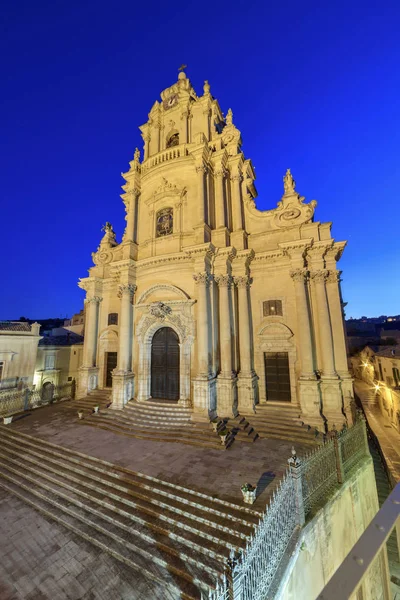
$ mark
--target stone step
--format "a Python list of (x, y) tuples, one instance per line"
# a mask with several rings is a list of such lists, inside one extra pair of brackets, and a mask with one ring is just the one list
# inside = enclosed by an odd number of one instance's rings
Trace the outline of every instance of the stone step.
[(192, 433), (194, 436), (199, 435), (206, 436), (209, 440), (210, 433), (214, 433), (207, 424), (195, 424), (186, 421), (182, 423), (174, 421), (156, 421), (138, 420), (126, 416), (125, 412), (115, 411), (99, 411), (98, 415), (95, 415), (96, 420), (103, 420), (110, 421), (118, 425), (129, 427), (136, 429), (143, 429), (145, 432), (147, 429), (158, 430), (160, 429), (166, 432), (170, 431), (178, 434), (180, 431)]
[(168, 563), (118, 536), (111, 535), (104, 529), (81, 512), (71, 510), (67, 505), (52, 497), (45, 495), (30, 485), (26, 485), (23, 479), (11, 474), (7, 474), (6, 470), (0, 469), (0, 487), (17, 497), (48, 518), (53, 520), (95, 546), (146, 577), (149, 581), (156, 581), (172, 591), (179, 590), (181, 599), (190, 600), (200, 600), (202, 591), (206, 592), (209, 588), (201, 581), (197, 586), (195, 580), (189, 581), (182, 570), (172, 566)]
[(95, 474), (101, 480), (108, 481), (112, 487), (122, 484), (139, 487), (152, 497), (159, 495), (169, 499), (178, 499), (183, 503), (205, 509), (207, 513), (214, 514), (218, 517), (222, 516), (235, 524), (240, 523), (247, 525), (250, 529), (256, 525), (263, 514), (240, 504), (236, 504), (166, 481), (147, 475), (127, 469), (104, 460), (93, 457), (11, 429), (7, 426), (0, 425), (0, 439), (15, 447), (28, 452), (37, 452), (41, 457), (61, 461), (61, 465), (71, 465), (84, 470), (85, 474), (93, 478)]
[(152, 544), (157, 538), (157, 545), (166, 554), (175, 557), (178, 552), (182, 559), (186, 560), (190, 563), (199, 565), (203, 568), (211, 570), (217, 568), (214, 574), (218, 575), (228, 555), (228, 549), (224, 547), (224, 553), (214, 551), (219, 545), (211, 543), (208, 549), (208, 541), (200, 540), (203, 544), (207, 544), (207, 548), (200, 545), (194, 541), (175, 534), (164, 527), (149, 527), (147, 523), (138, 519), (133, 519), (128, 510), (118, 510), (108, 499), (101, 499), (100, 495), (86, 493), (61, 479), (61, 476), (50, 476), (40, 468), (30, 468), (29, 473), (21, 461), (2, 451), (0, 455), (0, 469), (6, 469), (16, 475), (23, 477), (29, 482), (39, 487), (48, 494), (53, 494), (73, 505), (88, 511), (92, 514), (106, 521), (110, 524), (129, 531), (131, 538), (134, 543)]
[(303, 445), (307, 445), (315, 447), (318, 443), (312, 438), (306, 438), (300, 437), (295, 434), (281, 432), (279, 433), (275, 432), (271, 432), (265, 433), (261, 432), (259, 435), (261, 439), (276, 439), (280, 440), (287, 441), (292, 444), (296, 444), (297, 443)]
[(121, 411), (108, 411), (111, 415), (111, 413), (117, 416), (122, 416), (127, 419), (131, 419), (137, 421), (160, 423), (175, 423), (182, 424), (191, 423), (190, 419), (186, 417), (177, 415), (171, 415), (159, 416), (151, 414), (145, 415), (147, 414), (137, 413), (134, 411), (130, 411), (125, 410)]
[(255, 406), (256, 414), (260, 412), (276, 412), (280, 413), (300, 415), (301, 413), (301, 408), (297, 405), (293, 405), (289, 403), (262, 403)]
[(156, 413), (165, 414), (169, 413), (174, 414), (179, 414), (186, 415), (190, 417), (192, 412), (190, 408), (179, 406), (181, 405), (174, 405), (166, 404), (164, 405), (160, 404), (156, 404), (152, 402), (139, 402), (132, 400), (126, 404), (124, 408), (130, 410), (135, 410), (139, 412), (144, 412), (148, 414), (158, 414)]
[[(279, 423), (270, 423), (258, 422), (254, 421), (251, 425), (252, 425), (259, 435), (273, 433), (289, 433), (305, 439), (315, 439), (315, 430), (307, 430), (307, 428), (294, 425), (290, 424)], [(322, 434), (317, 437), (321, 437), (322, 442)]]
[(183, 443), (183, 444), (203, 447), (215, 449), (225, 449), (221, 443), (219, 437), (211, 432), (209, 437), (201, 436), (192, 434), (192, 429), (188, 428), (188, 431), (185, 431), (181, 428), (176, 430), (163, 428), (157, 429), (153, 427), (145, 429), (116, 423), (111, 420), (105, 419), (101, 419), (101, 414), (90, 416), (79, 422), (79, 424), (95, 427), (130, 437), (141, 439), (146, 439), (160, 442)]

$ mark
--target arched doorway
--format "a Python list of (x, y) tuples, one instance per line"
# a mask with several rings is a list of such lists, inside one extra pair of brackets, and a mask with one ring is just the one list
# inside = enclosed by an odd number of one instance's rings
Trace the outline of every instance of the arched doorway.
[(45, 382), (42, 387), (41, 396), (41, 398), (44, 403), (48, 403), (52, 401), (53, 400), (54, 390), (54, 386), (52, 382)]
[(179, 399), (179, 374), (180, 355), (179, 338), (175, 331), (169, 327), (164, 327), (157, 330), (152, 339), (151, 360), (151, 398), (177, 400)]

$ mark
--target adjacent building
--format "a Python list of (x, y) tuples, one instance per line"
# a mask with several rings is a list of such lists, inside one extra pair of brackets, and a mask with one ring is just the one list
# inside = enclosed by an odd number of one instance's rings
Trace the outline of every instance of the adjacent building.
[(27, 322), (13, 321), (0, 321), (0, 390), (32, 386), (38, 345), (41, 336), (39, 334), (40, 326), (37, 322), (31, 325)]
[(78, 285), (86, 291), (85, 339), (79, 381), (80, 397), (95, 387), (112, 389), (112, 407), (121, 409), (132, 397), (143, 403), (151, 398), (168, 399), (193, 408), (193, 418), (204, 418), (216, 412), (221, 416), (265, 402), (296, 405), (309, 423), (321, 426), (326, 419), (330, 425), (350, 420), (350, 405), (353, 395), (352, 380), (348, 370), (338, 263), (346, 243), (332, 239), (331, 224), (315, 220), (316, 201), (304, 202), (289, 168), (283, 178), (283, 194), (274, 210), (259, 211), (256, 205), (255, 168), (242, 149), (242, 137), (229, 108), (225, 118), (206, 81), (201, 95), (197, 95), (185, 73), (181, 72), (177, 82), (161, 92), (161, 98), (152, 105), (147, 122), (140, 127), (144, 142), (143, 156), (136, 150), (123, 184), (126, 226), (122, 241), (118, 243), (110, 222), (104, 226), (104, 237), (92, 257), (94, 265)]

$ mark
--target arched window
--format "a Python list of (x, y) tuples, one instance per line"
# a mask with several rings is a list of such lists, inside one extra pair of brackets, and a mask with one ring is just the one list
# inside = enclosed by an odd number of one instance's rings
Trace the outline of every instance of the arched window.
[(179, 144), (179, 133), (173, 133), (173, 134), (168, 136), (166, 146), (166, 148), (169, 148), (180, 145)]
[(108, 325), (118, 325), (118, 313), (109, 313), (108, 316)]
[(173, 208), (165, 208), (157, 212), (156, 219), (156, 237), (160, 237), (169, 235), (173, 233)]

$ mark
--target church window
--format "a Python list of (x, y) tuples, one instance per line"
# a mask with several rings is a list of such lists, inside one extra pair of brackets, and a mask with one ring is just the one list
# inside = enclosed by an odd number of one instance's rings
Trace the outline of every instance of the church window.
[(109, 313), (108, 316), (108, 325), (118, 325), (118, 313)]
[(45, 370), (51, 370), (55, 368), (55, 355), (49, 354), (45, 356)]
[(263, 316), (281, 316), (283, 315), (282, 308), (282, 301), (280, 300), (269, 300), (263, 302)]
[(168, 137), (166, 147), (169, 148), (180, 145), (179, 144), (179, 133), (174, 133)]
[(173, 233), (173, 208), (164, 208), (157, 213), (156, 220), (156, 237), (160, 237), (169, 235)]

